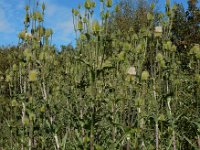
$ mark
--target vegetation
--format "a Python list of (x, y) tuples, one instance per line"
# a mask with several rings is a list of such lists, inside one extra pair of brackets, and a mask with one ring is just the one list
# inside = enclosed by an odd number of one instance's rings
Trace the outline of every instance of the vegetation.
[(44, 27), (45, 4), (36, 3), (32, 6), (25, 6), (26, 13), (24, 21), (24, 28), (19, 34), (19, 43), (17, 47), (1, 48), (0, 53), (0, 146), (1, 150), (14, 149), (42, 149), (71, 150), (75, 149), (104, 150), (124, 149), (129, 150), (133, 149), (152, 150), (170, 149), (195, 150), (200, 149), (200, 47), (199, 43), (200, 39), (199, 33), (200, 29), (199, 22), (200, 12), (195, 0), (188, 1), (189, 6), (187, 12), (180, 4), (170, 5), (170, 0), (166, 0), (166, 12), (162, 13), (156, 10), (153, 1), (150, 5), (145, 1), (140, 1), (134, 9), (125, 7), (131, 1), (124, 1), (118, 5), (114, 5), (112, 0), (100, 0), (101, 9), (100, 13), (101, 19), (93, 20), (93, 13), (96, 3), (91, 0), (86, 0), (84, 5), (72, 10), (74, 29), (77, 36), (76, 48), (69, 46), (62, 46), (62, 51), (58, 52), (52, 44), (52, 38), (53, 30)]

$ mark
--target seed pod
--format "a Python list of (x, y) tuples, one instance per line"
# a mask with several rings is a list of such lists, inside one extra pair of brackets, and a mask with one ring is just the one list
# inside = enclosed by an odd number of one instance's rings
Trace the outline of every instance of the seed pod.
[(160, 53), (159, 52), (156, 56), (156, 60), (159, 62), (164, 60), (163, 55)]
[(37, 12), (37, 18), (39, 22), (42, 22), (43, 21), (43, 17), (41, 13), (39, 12)]
[(53, 34), (53, 30), (51, 29), (46, 29), (45, 32), (45, 36), (48, 38), (49, 37)]
[(38, 73), (36, 70), (31, 70), (29, 73), (29, 81), (32, 82), (37, 81), (37, 77)]
[(199, 44), (195, 44), (192, 48), (191, 47), (190, 54), (194, 54), (195, 55), (200, 53), (200, 48)]
[(162, 32), (163, 32), (162, 26), (156, 26), (154, 32), (155, 37), (161, 37), (162, 36)]
[(46, 7), (45, 8), (45, 3), (43, 1), (42, 8), (43, 12), (44, 11)]
[(13, 71), (17, 71), (17, 65), (15, 63), (13, 66)]
[(36, 117), (34, 113), (30, 113), (29, 116), (29, 120), (31, 121), (35, 121)]
[(133, 34), (131, 38), (133, 39), (131, 40), (138, 40), (138, 38), (137, 34)]
[(25, 31), (23, 31), (19, 33), (18, 36), (20, 39), (24, 40), (25, 38), (25, 33), (26, 35)]
[(16, 100), (17, 99), (13, 99), (11, 103), (12, 108), (13, 107), (16, 107), (18, 104)]
[(165, 117), (164, 114), (161, 114), (158, 118), (159, 121), (165, 121)]
[(82, 31), (83, 29), (83, 25), (82, 21), (79, 21), (78, 24), (78, 30)]
[(106, 1), (106, 5), (108, 8), (112, 7), (112, 2), (113, 4), (112, 0), (108, 0)]
[(130, 75), (135, 76), (136, 74), (136, 70), (134, 66), (132, 66), (128, 69), (127, 74)]
[(142, 81), (148, 80), (149, 76), (149, 72), (147, 71), (143, 71), (141, 76), (141, 80), (144, 80)]
[(81, 34), (80, 37), (80, 38), (82, 41), (86, 41), (87, 39), (87, 38), (85, 34)]
[(28, 126), (29, 124), (29, 119), (26, 117), (24, 117), (23, 120), (23, 124), (24, 126)]
[(44, 105), (40, 108), (40, 112), (43, 113), (45, 112), (45, 105)]
[(105, 19), (109, 18), (110, 16), (110, 14), (108, 10), (104, 15)]
[(6, 75), (6, 82), (8, 82), (12, 81), (12, 79), (11, 75), (7, 74), (9, 75)]
[(85, 8), (89, 10), (92, 6), (91, 2), (89, 1), (91, 0), (86, 0), (85, 5), (84, 3)]
[(171, 51), (174, 52), (176, 52), (177, 48), (175, 45), (172, 45)]
[(72, 9), (72, 12), (76, 17), (79, 13), (79, 11), (75, 9)]
[(27, 11), (29, 10), (29, 6), (27, 4), (25, 7), (26, 12)]
[(116, 5), (115, 8), (115, 12), (119, 12), (120, 10), (120, 9), (119, 5)]
[(163, 55), (160, 53), (159, 52), (156, 56), (156, 60), (160, 65), (160, 67), (164, 68), (165, 66), (165, 61)]
[(149, 11), (147, 15), (147, 20), (150, 21), (154, 19), (154, 17)]
[(24, 21), (25, 23), (29, 23), (30, 21), (30, 17), (28, 13), (26, 13), (25, 20)]
[(95, 2), (91, 2), (91, 6), (92, 8), (96, 7), (96, 3)]
[(124, 51), (121, 51), (118, 55), (118, 60), (120, 61), (124, 61), (125, 57), (125, 55)]
[(100, 32), (100, 26), (98, 21), (94, 21), (92, 25), (92, 29), (95, 34), (99, 32)]

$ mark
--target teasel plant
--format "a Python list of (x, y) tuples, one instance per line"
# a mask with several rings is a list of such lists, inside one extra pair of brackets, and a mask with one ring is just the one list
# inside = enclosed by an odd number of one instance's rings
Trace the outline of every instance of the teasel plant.
[[(174, 149), (198, 149), (199, 145), (199, 131), (200, 127), (198, 118), (199, 112), (199, 44), (194, 44), (188, 54), (190, 58), (189, 69), (188, 75), (181, 69), (179, 52), (171, 39), (171, 23), (173, 19), (173, 11), (174, 7), (171, 8), (169, 0), (166, 2), (166, 13), (159, 14), (159, 21), (156, 22), (154, 14), (154, 3), (151, 7), (151, 11), (147, 13), (148, 25), (136, 32), (131, 26), (127, 33), (117, 30), (111, 30), (113, 25), (111, 21), (112, 14), (121, 11), (120, 6), (116, 5), (113, 0), (100, 0), (99, 2), (91, 0), (86, 0), (83, 5), (72, 11), (74, 30), (76, 34), (76, 47), (58, 52), (52, 44), (53, 31), (44, 27), (45, 14), (46, 4), (35, 1), (29, 1), (29, 5), (24, 8), (26, 13), (24, 23), (24, 29), (19, 34), (19, 46), (20, 52), (15, 56), (9, 56), (21, 60), (10, 65), (5, 75), (0, 73), (0, 83), (6, 87), (9, 95), (9, 106), (3, 115), (3, 125), (0, 125), (6, 131), (0, 130), (4, 138), (5, 144), (0, 141), (5, 149), (88, 149), (92, 150), (111, 149), (124, 149), (128, 150), (135, 149)], [(95, 14), (97, 5), (101, 7), (99, 14)], [(95, 19), (96, 15), (101, 17)], [(189, 132), (193, 132), (190, 136)]]

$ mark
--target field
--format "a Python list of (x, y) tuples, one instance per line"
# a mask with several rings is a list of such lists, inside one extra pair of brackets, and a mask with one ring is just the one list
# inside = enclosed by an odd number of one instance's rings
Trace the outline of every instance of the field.
[[(157, 3), (143, 0), (133, 0), (138, 3), (133, 8), (130, 4), (131, 0), (122, 0), (117, 2), (110, 0), (86, 0), (83, 4), (72, 9), (73, 22), (76, 39), (75, 45), (62, 46), (61, 52), (52, 44), (54, 31), (44, 26), (45, 3), (33, 1), (35, 4), (25, 6), (24, 28), (18, 35), (19, 41), (17, 46), (0, 47), (0, 150), (73, 150), (77, 149), (92, 150), (191, 150), (200, 150), (200, 30), (200, 11), (197, 0), (189, 0), (186, 10), (181, 4), (173, 4), (166, 0), (165, 11), (157, 11)], [(96, 18), (93, 16), (101, 16)]]

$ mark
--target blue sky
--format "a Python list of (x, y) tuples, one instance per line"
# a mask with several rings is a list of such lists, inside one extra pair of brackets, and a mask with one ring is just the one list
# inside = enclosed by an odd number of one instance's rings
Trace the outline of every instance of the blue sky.
[[(75, 41), (75, 35), (73, 29), (72, 18), (71, 9), (73, 8), (77, 8), (78, 4), (83, 4), (85, 0), (38, 0), (41, 2), (45, 2), (46, 6), (45, 21), (46, 27), (52, 28), (54, 32), (53, 39), (53, 43), (58, 47), (61, 45), (66, 45), (70, 43), (74, 43)], [(23, 29), (23, 23), (25, 12), (24, 8), (25, 6), (28, 2), (28, 0), (0, 0), (0, 46), (15, 45), (19, 42), (17, 36), (19, 32)], [(176, 2), (183, 3), (185, 7), (187, 3), (187, 0), (171, 0), (172, 2)], [(161, 9), (164, 8), (165, 0), (159, 0), (159, 6)], [(95, 1), (99, 3), (99, 0), (95, 0)]]

